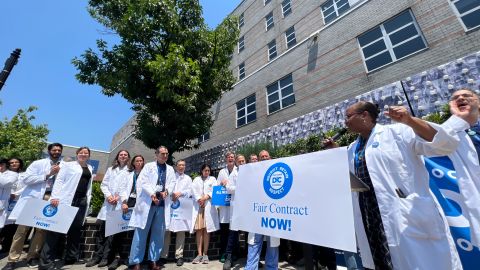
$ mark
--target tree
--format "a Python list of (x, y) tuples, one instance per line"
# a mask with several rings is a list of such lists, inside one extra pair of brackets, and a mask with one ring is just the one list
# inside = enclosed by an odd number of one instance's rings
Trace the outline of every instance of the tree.
[(104, 40), (97, 40), (98, 53), (91, 49), (86, 50), (84, 54), (72, 61), (78, 71), (76, 77), (81, 83), (101, 85), (103, 94), (110, 96), (119, 94), (131, 103), (137, 117), (135, 136), (148, 147), (154, 148), (164, 144), (172, 152), (190, 149), (192, 140), (207, 132), (213, 123), (211, 108), (218, 100), (223, 92), (231, 89), (235, 79), (229, 69), (230, 57), (238, 38), (237, 19), (228, 16), (215, 30), (209, 29), (203, 21), (201, 7), (198, 0), (90, 0), (88, 9), (92, 17), (120, 37), (119, 43), (111, 46)]
[(36, 107), (31, 106), (26, 110), (18, 110), (17, 114), (13, 116), (11, 120), (5, 119), (0, 122), (0, 157), (8, 158), (15, 157), (22, 158), (26, 165), (30, 164), (33, 161), (38, 159), (41, 155), (42, 150), (46, 147), (46, 141), (49, 131), (45, 125), (34, 125), (30, 122), (36, 118), (31, 113), (36, 110)]

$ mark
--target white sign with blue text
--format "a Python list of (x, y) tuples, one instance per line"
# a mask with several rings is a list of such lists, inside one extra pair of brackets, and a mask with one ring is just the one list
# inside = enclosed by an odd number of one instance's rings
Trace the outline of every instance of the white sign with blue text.
[(131, 216), (133, 209), (129, 209), (125, 214), (122, 210), (116, 210), (107, 212), (107, 215), (105, 227), (105, 237), (116, 234), (122, 232), (132, 230), (135, 228), (130, 226), (129, 225), (129, 224)]
[(15, 222), (18, 224), (43, 229), (45, 230), (63, 233), (67, 233), (76, 215), (79, 208), (61, 204), (54, 208), (48, 201), (32, 198), (26, 200), (25, 206)]
[(343, 250), (356, 252), (356, 244), (353, 217), (352, 197), (350, 188), (348, 154), (345, 147), (291, 157), (252, 163), (240, 166), (233, 205), (232, 229), (257, 233), (322, 246)]

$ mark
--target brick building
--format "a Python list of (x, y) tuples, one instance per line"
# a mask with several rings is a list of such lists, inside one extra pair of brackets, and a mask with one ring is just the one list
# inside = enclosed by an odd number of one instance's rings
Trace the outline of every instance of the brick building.
[[(284, 144), (342, 123), (344, 107), (358, 99), (372, 100), (383, 105), (394, 104), (406, 104), (406, 98), (412, 99), (415, 111), (421, 114), (437, 110), (439, 105), (444, 104), (449, 93), (457, 87), (466, 85), (479, 91), (480, 45), (480, 5), (477, 1), (461, 0), (243, 0), (232, 13), (239, 17), (240, 39), (232, 55), (231, 69), (239, 78), (232, 91), (226, 92), (212, 109), (215, 121), (209, 133), (199, 138), (202, 143), (200, 148), (175, 154), (175, 158), (186, 158), (191, 171), (197, 169), (200, 163), (209, 162), (215, 169), (223, 166), (223, 153), (228, 149), (234, 150), (243, 144), (267, 141)], [(133, 118), (113, 138), (111, 153), (124, 147), (132, 153), (153, 153), (131, 136)]]

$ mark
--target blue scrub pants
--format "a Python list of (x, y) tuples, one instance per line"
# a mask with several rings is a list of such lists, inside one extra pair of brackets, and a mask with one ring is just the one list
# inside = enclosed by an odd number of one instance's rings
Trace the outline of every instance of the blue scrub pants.
[[(248, 247), (247, 264), (246, 262), (245, 270), (258, 270), (258, 264), (260, 259), (260, 255), (262, 248), (264, 235), (259, 234), (255, 234), (254, 240), (254, 244), (252, 245), (249, 244)], [(278, 270), (279, 251), (279, 247), (270, 247), (270, 237), (267, 236), (267, 244), (265, 262), (265, 268), (268, 270)]]

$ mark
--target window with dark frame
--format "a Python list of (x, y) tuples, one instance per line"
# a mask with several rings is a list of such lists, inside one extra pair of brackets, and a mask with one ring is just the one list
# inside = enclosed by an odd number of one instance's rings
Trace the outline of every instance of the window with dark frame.
[(242, 52), (244, 49), (244, 36), (243, 36), (239, 38), (238, 45), (238, 53)]
[(467, 31), (469, 31), (480, 27), (480, 0), (449, 0), (449, 2), (452, 7), (454, 12), (461, 22)]
[(325, 24), (327, 24), (331, 22), (351, 8), (348, 0), (329, 0), (327, 1), (321, 5), (321, 10), (323, 15), (324, 23)]
[(238, 70), (238, 77), (240, 81), (242, 79), (245, 78), (245, 63), (243, 62), (239, 65)]

